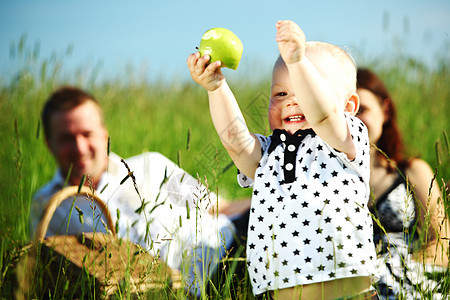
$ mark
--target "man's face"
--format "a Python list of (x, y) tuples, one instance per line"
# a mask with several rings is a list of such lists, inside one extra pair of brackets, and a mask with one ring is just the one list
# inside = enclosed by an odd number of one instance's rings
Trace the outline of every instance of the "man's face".
[(103, 125), (99, 109), (93, 101), (88, 101), (66, 112), (57, 112), (53, 114), (50, 120), (50, 136), (47, 140), (48, 147), (55, 157), (61, 169), (63, 176), (67, 176), (71, 165), (72, 167), (69, 183), (77, 186), (84, 174), (91, 176), (94, 184), (98, 184), (102, 173), (106, 170), (107, 162), (107, 146), (108, 134)]

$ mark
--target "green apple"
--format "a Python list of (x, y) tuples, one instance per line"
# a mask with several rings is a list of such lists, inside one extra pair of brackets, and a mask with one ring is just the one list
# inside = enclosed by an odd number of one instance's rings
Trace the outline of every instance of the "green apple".
[(239, 64), (242, 55), (243, 49), (243, 45), (239, 38), (231, 31), (227, 29), (223, 28), (213, 28), (206, 31), (202, 37), (199, 48), (199, 51), (202, 56), (208, 54), (210, 57), (210, 63), (217, 61), (221, 61), (222, 63), (221, 67), (226, 67), (231, 69), (236, 70)]

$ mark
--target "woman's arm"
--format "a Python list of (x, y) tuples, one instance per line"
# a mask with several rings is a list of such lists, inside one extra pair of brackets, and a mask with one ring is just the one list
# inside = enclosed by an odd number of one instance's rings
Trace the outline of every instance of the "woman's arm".
[(414, 259), (428, 263), (437, 265), (448, 266), (448, 258), (450, 227), (448, 219), (445, 215), (445, 209), (438, 184), (435, 179), (434, 173), (429, 165), (423, 159), (413, 159), (406, 171), (406, 175), (408, 180), (411, 185), (416, 197), (416, 204), (419, 221), (419, 233), (423, 234), (425, 246), (418, 252), (414, 254)]

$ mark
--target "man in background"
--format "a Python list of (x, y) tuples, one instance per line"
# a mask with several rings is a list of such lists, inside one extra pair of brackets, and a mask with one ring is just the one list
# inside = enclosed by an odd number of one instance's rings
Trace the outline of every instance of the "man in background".
[[(130, 158), (124, 159), (108, 151), (108, 132), (105, 126), (102, 109), (93, 96), (80, 89), (72, 87), (63, 87), (52, 94), (43, 108), (42, 118), (46, 144), (54, 157), (59, 167), (53, 179), (38, 191), (33, 197), (30, 219), (31, 232), (35, 231), (47, 203), (53, 195), (67, 185), (88, 185), (106, 204), (114, 222), (118, 224), (118, 236), (126, 238), (148, 250), (150, 254), (160, 257), (171, 268), (182, 269), (184, 263), (189, 270), (191, 281), (195, 279), (197, 289), (204, 277), (202, 272), (195, 272), (194, 264), (202, 270), (201, 261), (213, 262), (213, 267), (229, 248), (236, 246), (236, 235), (245, 235), (250, 201), (228, 203), (209, 191), (198, 181), (160, 153), (148, 152)], [(47, 232), (47, 236), (58, 234), (76, 234), (85, 231), (107, 231), (96, 216), (102, 212), (95, 212), (88, 201), (77, 203), (77, 210), (72, 209), (72, 201), (64, 201), (55, 212)], [(208, 254), (200, 261), (193, 259), (195, 255)], [(79, 223), (79, 210), (83, 211), (84, 223)], [(229, 215), (238, 216), (234, 221), (230, 219)]]

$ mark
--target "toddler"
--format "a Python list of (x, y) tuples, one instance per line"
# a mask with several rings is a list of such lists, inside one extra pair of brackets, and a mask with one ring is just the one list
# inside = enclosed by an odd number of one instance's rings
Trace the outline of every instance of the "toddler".
[(247, 243), (247, 264), (254, 294), (258, 295), (267, 292), (273, 297), (281, 299), (316, 299), (320, 294), (322, 299), (333, 299), (352, 296), (371, 298), (371, 278), (374, 274), (375, 249), (372, 240), (372, 221), (367, 208), (369, 193), (369, 146), (367, 130), (363, 123), (354, 117), (359, 107), (359, 99), (356, 93), (356, 69), (352, 59), (345, 51), (331, 44), (319, 42), (306, 42), (305, 35), (298, 25), (291, 21), (280, 21), (276, 23), (277, 32), (276, 39), (280, 53), (273, 69), (268, 118), (273, 134), (269, 137), (250, 133), (237, 103), (220, 69), (221, 61), (208, 64), (209, 56), (200, 57), (198, 52), (190, 55), (187, 62), (192, 78), (208, 91), (212, 120), (224, 146), (239, 170), (238, 180), (242, 186), (253, 186), (253, 192)]

